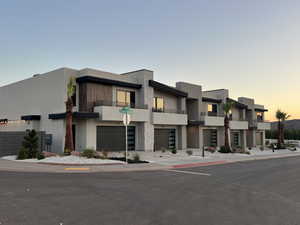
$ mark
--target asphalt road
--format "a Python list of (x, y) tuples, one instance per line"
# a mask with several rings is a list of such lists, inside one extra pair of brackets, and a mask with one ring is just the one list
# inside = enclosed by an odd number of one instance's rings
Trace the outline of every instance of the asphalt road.
[(263, 160), (206, 167), (190, 168), (173, 171), (140, 172), (118, 173), (58, 174), (24, 173), (0, 172), (0, 225), (117, 225), (197, 225), (201, 224), (210, 225), (300, 225), (300, 157), (281, 159)]

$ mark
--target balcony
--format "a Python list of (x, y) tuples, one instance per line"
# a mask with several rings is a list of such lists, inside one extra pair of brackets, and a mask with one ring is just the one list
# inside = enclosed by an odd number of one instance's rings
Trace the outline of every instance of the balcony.
[(154, 108), (152, 110), (152, 118), (153, 124), (166, 125), (187, 125), (188, 121), (187, 120), (187, 115), (185, 111), (175, 110), (170, 109), (158, 110)]
[(269, 130), (271, 129), (271, 125), (270, 122), (267, 121), (259, 117), (256, 118), (258, 119), (252, 120), (248, 120), (249, 124), (249, 128), (253, 128), (259, 130)]
[(238, 120), (231, 120), (229, 121), (229, 125), (230, 129), (241, 130), (247, 130), (249, 125), (247, 120), (240, 119)]
[(204, 122), (204, 126), (224, 126), (224, 114), (220, 113), (212, 112), (202, 112), (201, 114), (201, 118), (200, 120)]
[(270, 130), (271, 128), (271, 123), (265, 121), (263, 122), (257, 122), (257, 129), (260, 130)]
[[(100, 116), (100, 120), (103, 121), (118, 121), (118, 122), (122, 121), (122, 114), (120, 113), (120, 109), (125, 106), (128, 106), (125, 104), (120, 104), (119, 102), (105, 101), (96, 101), (94, 105), (94, 112), (98, 112)], [(131, 121), (136, 122), (144, 122), (149, 121), (149, 113), (148, 106), (146, 105), (142, 105), (132, 104), (128, 107), (130, 107), (132, 111), (131, 117)]]

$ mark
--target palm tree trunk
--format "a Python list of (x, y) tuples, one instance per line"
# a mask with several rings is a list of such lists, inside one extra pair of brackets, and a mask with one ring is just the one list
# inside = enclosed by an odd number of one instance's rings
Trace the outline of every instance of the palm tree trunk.
[(224, 119), (225, 136), (225, 146), (227, 149), (231, 149), (229, 142), (229, 119), (227, 114)]
[(282, 121), (281, 126), (281, 144), (283, 148), (284, 145), (284, 124)]
[(281, 122), (279, 119), (278, 124), (278, 133), (277, 142), (277, 146), (280, 150), (281, 146), (282, 136), (281, 132), (282, 132), (281, 126)]
[(73, 118), (73, 114), (72, 116), (73, 110), (73, 105), (72, 100), (73, 99), (69, 98), (68, 99), (66, 102), (66, 127), (65, 142), (65, 146), (64, 150), (67, 154), (73, 151), (74, 151), (73, 134), (72, 128)]

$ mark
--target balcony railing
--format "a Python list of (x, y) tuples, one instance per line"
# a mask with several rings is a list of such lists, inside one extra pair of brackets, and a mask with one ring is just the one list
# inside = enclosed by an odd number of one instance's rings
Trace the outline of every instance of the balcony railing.
[(165, 113), (169, 113), (182, 114), (186, 114), (186, 111), (182, 110), (170, 109), (162, 109), (152, 108), (152, 112)]
[(102, 101), (97, 101), (94, 103), (94, 107), (101, 106), (106, 106), (123, 107), (128, 106), (128, 107), (136, 109), (148, 109), (148, 105), (141, 105), (134, 103), (129, 103), (131, 104), (121, 102), (111, 101), (106, 101), (100, 100)]

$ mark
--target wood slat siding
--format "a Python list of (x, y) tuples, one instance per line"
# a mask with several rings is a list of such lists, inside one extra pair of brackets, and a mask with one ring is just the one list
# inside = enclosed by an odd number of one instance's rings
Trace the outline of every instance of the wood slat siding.
[(112, 86), (99, 84), (91, 83), (80, 83), (79, 86), (79, 110), (83, 112), (93, 112), (93, 108), (96, 101), (112, 101)]

